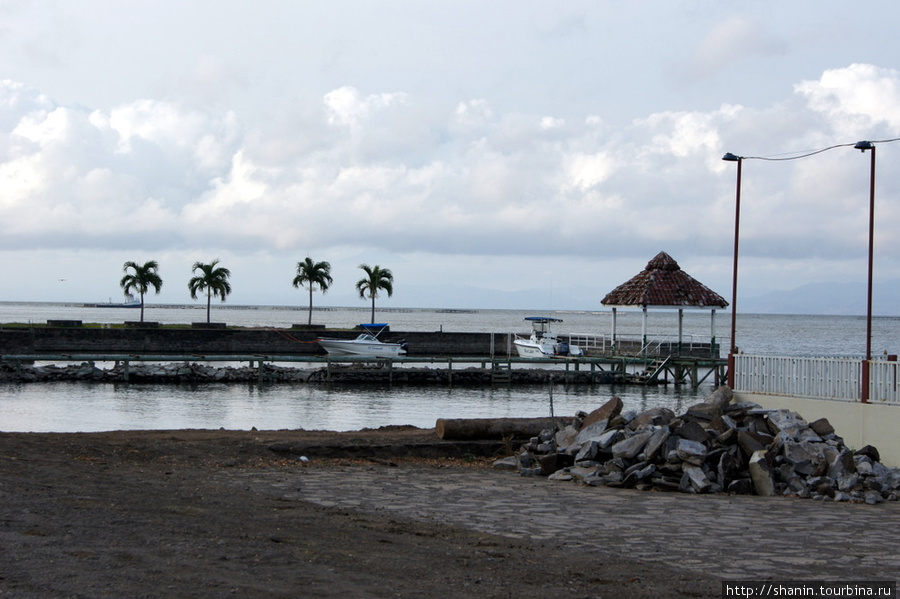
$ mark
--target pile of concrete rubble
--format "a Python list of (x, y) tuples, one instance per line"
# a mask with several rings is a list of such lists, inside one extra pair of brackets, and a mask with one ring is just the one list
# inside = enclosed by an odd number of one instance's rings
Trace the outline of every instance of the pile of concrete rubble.
[(617, 396), (590, 414), (579, 413), (572, 424), (553, 430), (549, 428), (523, 445), (519, 455), (494, 463), (497, 468), (514, 468), (524, 475), (544, 474), (554, 480), (577, 481), (584, 484), (697, 493), (729, 492), (739, 494), (778, 495), (873, 504), (900, 499), (900, 469), (883, 466), (876, 448), (868, 446), (852, 452), (825, 418), (808, 424), (799, 414), (785, 410), (767, 410), (754, 403), (732, 403), (732, 389), (720, 387), (702, 403), (693, 406), (680, 416), (662, 406), (637, 414), (622, 414), (622, 402)]

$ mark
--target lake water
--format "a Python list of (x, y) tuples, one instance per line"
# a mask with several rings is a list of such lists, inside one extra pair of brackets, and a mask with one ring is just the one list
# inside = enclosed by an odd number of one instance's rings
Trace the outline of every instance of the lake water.
[[(577, 410), (591, 411), (616, 394), (624, 400), (626, 410), (640, 411), (660, 404), (677, 412), (705, 398), (713, 390), (711, 382), (695, 390), (689, 388), (624, 386), (563, 387), (467, 388), (282, 385), (209, 384), (200, 386), (67, 383), (0, 385), (0, 431), (46, 431), (67, 432), (144, 429), (305, 429), (346, 430), (404, 424), (432, 428), (438, 418), (530, 417), (574, 414)], [(745, 353), (808, 356), (864, 356), (866, 319), (854, 316), (738, 315), (736, 331), (737, 344)], [(390, 323), (392, 331), (528, 332), (525, 316), (546, 315), (562, 319), (554, 333), (611, 334), (610, 312), (530, 312), (507, 310), (447, 311), (430, 309), (376, 310), (376, 320)], [(76, 319), (88, 323), (119, 323), (140, 318), (135, 309), (87, 308), (78, 305), (0, 302), (0, 323), (42, 323), (52, 319)], [(284, 327), (308, 321), (307, 310), (284, 307), (231, 307), (214, 305), (211, 320), (246, 327)], [(880, 317), (873, 320), (873, 355), (900, 353), (900, 317)], [(205, 321), (205, 308), (189, 306), (147, 306), (144, 319), (169, 324)], [(314, 310), (313, 321), (334, 328), (348, 328), (369, 320), (369, 309), (338, 308)], [(708, 340), (711, 330), (710, 312), (685, 312), (682, 334)], [(650, 312), (647, 326), (648, 336), (678, 333), (676, 311)], [(617, 331), (623, 335), (641, 335), (641, 312), (618, 312)], [(723, 349), (729, 347), (730, 313), (717, 313), (714, 332)]]

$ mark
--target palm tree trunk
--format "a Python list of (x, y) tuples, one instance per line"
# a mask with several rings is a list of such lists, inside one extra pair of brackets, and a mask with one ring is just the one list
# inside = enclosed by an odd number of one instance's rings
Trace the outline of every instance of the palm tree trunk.
[(143, 323), (144, 321), (144, 295), (145, 294), (141, 293), (141, 307), (140, 322)]
[(312, 284), (310, 284), (309, 299), (309, 313), (308, 326), (311, 326), (312, 307), (313, 299), (313, 295)]
[(371, 324), (374, 324), (375, 318), (374, 319), (375, 309), (375, 296), (373, 295), (371, 299), (372, 299), (371, 318)]
[(207, 296), (208, 296), (207, 301), (207, 324), (211, 323), (210, 322), (210, 315), (211, 299), (211, 295), (210, 291), (208, 291)]

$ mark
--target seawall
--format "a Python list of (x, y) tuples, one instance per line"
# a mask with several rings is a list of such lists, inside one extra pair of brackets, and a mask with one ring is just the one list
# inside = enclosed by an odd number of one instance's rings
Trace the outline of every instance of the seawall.
[[(143, 355), (164, 354), (207, 355), (272, 355), (295, 356), (326, 355), (316, 341), (320, 337), (355, 339), (359, 331), (337, 330), (218, 328), (108, 328), (72, 326), (0, 327), (0, 355), (60, 355), (86, 353)], [(379, 337), (384, 341), (406, 340), (409, 345), (408, 356), (475, 356), (508, 355), (508, 334), (451, 332), (401, 332), (389, 331)]]

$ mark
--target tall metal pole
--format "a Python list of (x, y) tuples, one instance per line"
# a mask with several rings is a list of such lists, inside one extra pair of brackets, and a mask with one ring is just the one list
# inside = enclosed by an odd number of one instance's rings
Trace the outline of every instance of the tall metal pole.
[(738, 350), (735, 340), (736, 334), (737, 296), (738, 268), (741, 193), (742, 181), (742, 157), (727, 153), (722, 160), (737, 162), (737, 171), (735, 213), (734, 245), (733, 254), (733, 278), (732, 291), (731, 314), (730, 348), (728, 356), (728, 368), (727, 383), (730, 388), (734, 389), (735, 379), (735, 356)]
[(866, 343), (866, 355), (862, 371), (861, 403), (867, 403), (869, 398), (870, 364), (872, 357), (872, 312), (873, 278), (874, 232), (875, 186), (876, 151), (875, 144), (870, 144), (871, 155), (870, 178), (869, 217), (868, 273), (867, 290), (867, 320)]

